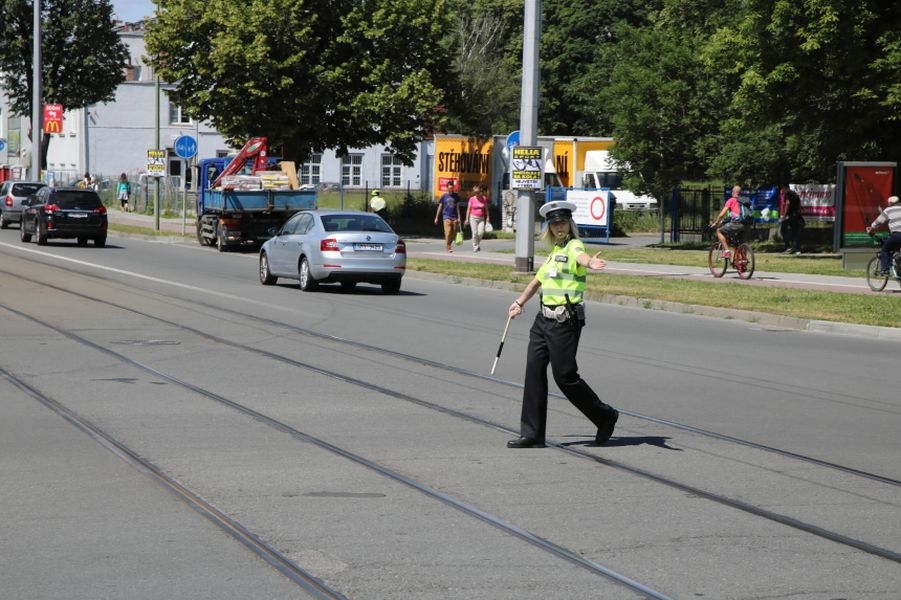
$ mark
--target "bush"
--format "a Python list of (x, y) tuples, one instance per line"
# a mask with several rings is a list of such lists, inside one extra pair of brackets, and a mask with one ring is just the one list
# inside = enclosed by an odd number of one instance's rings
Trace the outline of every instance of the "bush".
[(660, 228), (660, 217), (658, 211), (633, 210), (635, 211), (613, 210), (613, 224), (612, 235), (623, 235), (626, 233), (644, 233), (659, 232)]

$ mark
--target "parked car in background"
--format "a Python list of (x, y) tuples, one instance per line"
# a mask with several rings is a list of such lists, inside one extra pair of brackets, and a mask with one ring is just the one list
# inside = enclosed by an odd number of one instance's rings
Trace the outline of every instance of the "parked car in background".
[(80, 246), (84, 246), (90, 238), (98, 248), (105, 246), (108, 227), (107, 211), (96, 191), (82, 188), (44, 186), (23, 202), (23, 209), (20, 227), (20, 239), (24, 242), (29, 242), (34, 235), (38, 245), (45, 245), (50, 238), (74, 238)]
[(27, 198), (37, 192), (37, 190), (46, 185), (42, 182), (32, 181), (7, 181), (0, 184), (0, 228), (7, 229), (10, 223), (20, 223), (22, 212), (22, 202)]
[(302, 291), (313, 291), (322, 283), (340, 283), (345, 290), (351, 290), (359, 283), (379, 284), (385, 294), (398, 294), (406, 265), (406, 245), (383, 219), (376, 214), (361, 211), (309, 210), (295, 214), (263, 244), (259, 256), (259, 277), (262, 285), (273, 285), (279, 277), (298, 280)]

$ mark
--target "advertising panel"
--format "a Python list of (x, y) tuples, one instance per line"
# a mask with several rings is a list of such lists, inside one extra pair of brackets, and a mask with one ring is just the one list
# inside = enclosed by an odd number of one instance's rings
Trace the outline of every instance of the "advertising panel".
[(49, 134), (58, 134), (62, 133), (63, 125), (63, 106), (60, 104), (45, 104), (43, 107), (43, 132)]
[(151, 150), (147, 150), (147, 172), (148, 176), (157, 177), (164, 177), (166, 174), (166, 150), (153, 149)]
[(896, 162), (839, 162), (837, 180), (835, 243), (836, 249), (872, 246), (872, 240), (866, 232), (866, 228), (878, 215), (885, 204), (886, 199), (894, 193)]
[(492, 178), (492, 152), (493, 142), (490, 138), (485, 140), (460, 136), (438, 136), (435, 140), (435, 172), (433, 194), (436, 200), (444, 193), (446, 185), (449, 181), (454, 182), (462, 199), (467, 199), (472, 186), (478, 184), (490, 189)]
[(541, 146), (514, 146), (511, 151), (511, 188), (517, 190), (538, 190), (542, 188), (543, 172), (542, 162), (543, 150)]
[(830, 222), (835, 220), (835, 196), (836, 186), (832, 184), (792, 184), (790, 188), (799, 195), (801, 202), (801, 214), (808, 221), (821, 221)]

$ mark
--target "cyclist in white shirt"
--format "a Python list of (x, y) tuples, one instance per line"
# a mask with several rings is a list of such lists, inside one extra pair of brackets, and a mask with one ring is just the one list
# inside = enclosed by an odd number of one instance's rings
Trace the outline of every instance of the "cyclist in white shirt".
[(881, 267), (883, 273), (888, 273), (890, 266), (891, 254), (896, 250), (901, 249), (901, 205), (898, 204), (899, 200), (899, 196), (892, 196), (887, 199), (886, 206), (866, 230), (868, 234), (873, 235), (873, 231), (881, 225), (887, 222), (890, 233), (889, 237), (883, 242), (882, 249), (880, 253)]

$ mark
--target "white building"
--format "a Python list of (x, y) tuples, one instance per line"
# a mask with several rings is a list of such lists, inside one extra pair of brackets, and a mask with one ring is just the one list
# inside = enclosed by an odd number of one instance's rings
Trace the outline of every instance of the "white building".
[[(152, 68), (144, 63), (144, 23), (120, 23), (116, 29), (131, 53), (125, 81), (118, 87), (114, 101), (81, 108), (66, 108), (62, 133), (52, 135), (47, 158), (47, 177), (63, 184), (80, 180), (86, 171), (102, 180), (113, 180), (123, 172), (134, 182), (147, 171), (148, 151), (161, 148), (166, 154), (166, 170), (170, 185), (177, 187), (184, 175), (191, 181), (190, 169), (183, 169), (183, 162), (174, 152), (174, 141), (181, 135), (192, 136), (197, 142), (197, 157), (224, 156), (235, 152), (209, 124), (196, 122), (184, 116), (179, 106), (172, 102), (164, 92), (174, 86), (164, 83), (157, 85)], [(422, 142), (419, 156), (412, 167), (406, 167), (384, 147), (353, 150), (341, 160), (332, 150), (315, 154), (297, 168), (301, 183), (323, 183), (342, 184), (345, 188), (430, 190), (430, 158), (434, 153), (432, 141)], [(4, 140), (0, 155), (0, 165), (9, 167), (18, 178), (30, 178), (31, 143), (28, 137), (30, 117), (10, 117), (5, 98), (0, 89), (0, 139)]]

